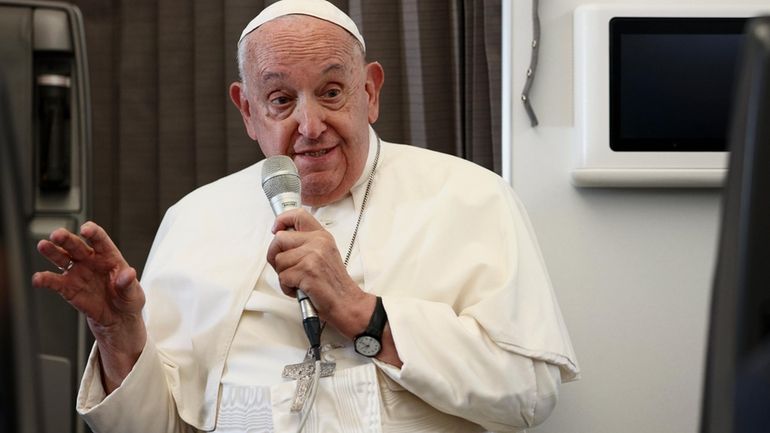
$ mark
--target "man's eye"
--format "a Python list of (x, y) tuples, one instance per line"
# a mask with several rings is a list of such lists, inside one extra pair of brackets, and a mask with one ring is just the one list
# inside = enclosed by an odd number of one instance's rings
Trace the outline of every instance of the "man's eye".
[(341, 94), (341, 91), (342, 90), (334, 88), (336, 89), (331, 89), (326, 92), (325, 95), (328, 98), (335, 98)]
[(289, 98), (285, 96), (279, 96), (271, 99), (270, 102), (273, 105), (277, 105), (279, 106), (284, 105), (290, 102)]

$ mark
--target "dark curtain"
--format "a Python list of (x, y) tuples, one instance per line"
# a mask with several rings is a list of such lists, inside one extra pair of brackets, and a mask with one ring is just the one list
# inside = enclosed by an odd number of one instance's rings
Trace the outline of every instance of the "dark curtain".
[[(93, 119), (93, 219), (107, 229), (131, 264), (141, 270), (160, 221), (167, 208), (191, 190), (256, 162), (263, 157), (257, 145), (247, 137), (238, 112), (228, 99), (227, 88), (237, 78), (236, 43), (242, 29), (270, 0), (73, 0), (84, 15), (91, 83)], [(335, 0), (336, 5), (350, 14), (366, 38), (368, 59), (380, 61), (386, 71), (381, 103), (381, 115), (374, 127), (385, 140), (415, 145), (457, 155), (499, 172), (501, 165), (500, 90), (501, 0)]]

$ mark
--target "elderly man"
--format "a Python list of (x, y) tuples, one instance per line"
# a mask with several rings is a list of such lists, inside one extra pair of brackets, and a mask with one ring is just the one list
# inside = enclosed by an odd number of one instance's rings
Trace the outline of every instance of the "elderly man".
[[(230, 97), (241, 112), (248, 136), (257, 141), (266, 156), (287, 155), (300, 171), (302, 207), (275, 216), (259, 187), (262, 162), (196, 190), (169, 209), (158, 232), (140, 283), (105, 232), (93, 223), (85, 223), (79, 237), (60, 228), (38, 246), (40, 252), (64, 271), (34, 275), (34, 284), (55, 290), (86, 315), (96, 341), (81, 386), (78, 409), (95, 431), (124, 432), (203, 431), (296, 431), (305, 421), (304, 431), (431, 432), (519, 431), (544, 420), (556, 404), (559, 384), (578, 377), (575, 357), (530, 226), (521, 205), (502, 178), (461, 159), (380, 140), (370, 125), (378, 119), (383, 67), (365, 60), (365, 42), (352, 20), (329, 3), (318, 0), (283, 0), (267, 8), (245, 28), (238, 47), (242, 82), (231, 84)], [(305, 370), (315, 375), (315, 401), (297, 397), (297, 389), (308, 382), (301, 374), (281, 377), (285, 366), (303, 362), (308, 346), (294, 296), (299, 289), (308, 295), (325, 325), (321, 341), (321, 360), (336, 367), (322, 374), (318, 364)]]

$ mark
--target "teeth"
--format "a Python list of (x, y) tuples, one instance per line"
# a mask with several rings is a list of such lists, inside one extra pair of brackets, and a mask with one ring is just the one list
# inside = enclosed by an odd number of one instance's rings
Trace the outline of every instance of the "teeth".
[(324, 155), (329, 151), (325, 150), (321, 150), (319, 151), (311, 152), (307, 152), (304, 154), (313, 157), (319, 157)]

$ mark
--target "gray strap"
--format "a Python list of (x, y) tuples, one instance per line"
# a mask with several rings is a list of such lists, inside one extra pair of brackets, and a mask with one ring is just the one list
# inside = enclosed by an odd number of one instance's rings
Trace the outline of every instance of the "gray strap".
[(530, 65), (527, 71), (525, 84), (521, 95), (521, 99), (531, 123), (532, 128), (533, 127), (537, 126), (539, 122), (530, 102), (529, 94), (534, 80), (534, 76), (537, 68), (539, 47), (540, 31), (540, 23), (538, 9), (539, 0), (532, 0), (532, 9), (533, 31), (532, 47)]

